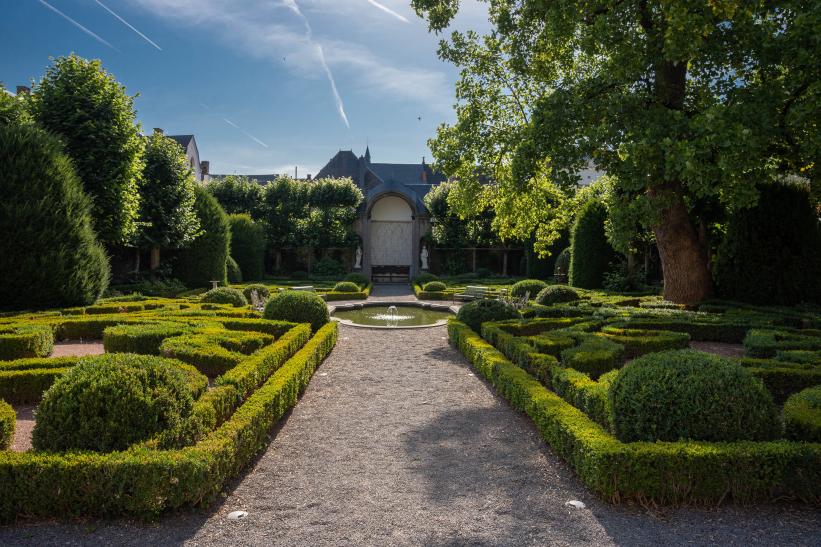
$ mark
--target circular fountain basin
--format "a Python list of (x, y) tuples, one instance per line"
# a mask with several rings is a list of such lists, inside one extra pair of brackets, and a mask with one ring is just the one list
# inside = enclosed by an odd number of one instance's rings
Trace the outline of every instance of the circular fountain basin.
[(454, 312), (450, 306), (415, 302), (366, 302), (364, 303), (347, 304), (336, 306), (332, 312), (332, 318), (344, 324), (357, 327), (378, 328), (420, 328), (444, 325)]

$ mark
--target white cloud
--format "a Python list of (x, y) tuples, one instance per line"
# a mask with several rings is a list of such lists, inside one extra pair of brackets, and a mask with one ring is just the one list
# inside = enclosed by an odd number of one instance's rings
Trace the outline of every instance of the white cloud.
[[(338, 27), (355, 31), (363, 14), (385, 19), (377, 10), (368, 9), (363, 0), (349, 1), (331, 0), (302, 0), (299, 5), (293, 0), (257, 2), (250, 0), (130, 0), (135, 4), (166, 20), (171, 24), (197, 26), (220, 37), (226, 45), (250, 57), (264, 60), (287, 69), (302, 78), (326, 78), (329, 71), (355, 74), (353, 81), (345, 81), (346, 85), (356, 85), (358, 91), (371, 93), (396, 99), (414, 101), (441, 111), (449, 111), (452, 101), (453, 91), (443, 72), (426, 68), (402, 66), (378, 56), (366, 46), (351, 41), (322, 37), (306, 31), (306, 20), (297, 17), (307, 12), (318, 13), (338, 12), (352, 19), (340, 22)], [(341, 118), (346, 119), (337, 82), (333, 81), (331, 85), (337, 109)], [(352, 5), (360, 9), (351, 11)]]

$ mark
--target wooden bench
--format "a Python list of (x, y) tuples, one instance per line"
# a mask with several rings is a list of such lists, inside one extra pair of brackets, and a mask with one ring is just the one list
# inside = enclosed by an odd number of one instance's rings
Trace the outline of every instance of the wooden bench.
[(481, 300), (487, 298), (490, 292), (489, 288), (485, 286), (467, 286), (464, 293), (453, 294), (453, 300)]

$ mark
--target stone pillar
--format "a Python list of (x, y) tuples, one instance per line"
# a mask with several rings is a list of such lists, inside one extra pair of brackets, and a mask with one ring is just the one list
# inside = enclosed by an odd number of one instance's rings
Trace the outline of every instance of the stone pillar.
[(362, 233), (361, 233), (363, 257), (362, 264), (362, 274), (371, 280), (371, 231), (370, 220), (369, 216), (364, 217), (362, 221)]
[(420, 224), (422, 221), (416, 215), (412, 215), (412, 261), (410, 269), (410, 277), (412, 279), (418, 275), (420, 271), (420, 236), (421, 238), (420, 229)]

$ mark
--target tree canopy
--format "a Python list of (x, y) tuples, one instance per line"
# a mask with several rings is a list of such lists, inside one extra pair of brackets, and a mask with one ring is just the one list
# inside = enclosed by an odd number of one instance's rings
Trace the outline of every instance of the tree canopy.
[(207, 187), (210, 193), (218, 200), (227, 214), (239, 214), (246, 213), (258, 220), (263, 214), (261, 209), (263, 204), (263, 186), (245, 176), (230, 175), (207, 182)]
[(139, 243), (143, 245), (166, 248), (181, 248), (191, 242), (199, 233), (200, 223), (194, 208), (196, 183), (184, 152), (175, 141), (156, 132), (147, 139), (144, 158), (145, 166), (140, 187), (140, 228)]
[(143, 140), (135, 120), (134, 97), (127, 95), (125, 89), (111, 74), (104, 70), (99, 60), (85, 60), (73, 54), (55, 59), (33, 91), (30, 102), (33, 117), (44, 128), (59, 136), (65, 144), (66, 151), (73, 161), (84, 189), (91, 196), (94, 226), (101, 240), (108, 245), (128, 244), (137, 231), (139, 203), (138, 185), (143, 166), (142, 162)]
[[(712, 290), (702, 203), (713, 201), (730, 211), (755, 205), (759, 195), (755, 185), (788, 174), (805, 176), (817, 186), (818, 131), (821, 57), (816, 37), (821, 14), (815, 5), (796, 1), (773, 3), (750, 0), (722, 2), (659, 2), (648, 0), (610, 0), (600, 1), (488, 0), (494, 30), (484, 40), (472, 33), (455, 33), (440, 49), (441, 56), (463, 68), (457, 88), (457, 124), (441, 127), (431, 146), (445, 174), (457, 174), (465, 194), (479, 194), (474, 170), (497, 178), (495, 200), (529, 200), (535, 209), (553, 206), (556, 194), (572, 185), (580, 169), (591, 162), (614, 177), (613, 194), (620, 208), (654, 231), (664, 269), (666, 298), (679, 302), (694, 302), (709, 296)], [(458, 10), (458, 0), (413, 0), (417, 12), (428, 18), (432, 30), (444, 30)], [(501, 219), (529, 209), (521, 206), (495, 208)], [(552, 237), (548, 229), (539, 239)]]

